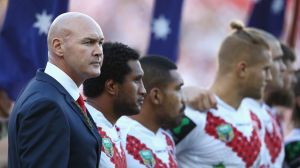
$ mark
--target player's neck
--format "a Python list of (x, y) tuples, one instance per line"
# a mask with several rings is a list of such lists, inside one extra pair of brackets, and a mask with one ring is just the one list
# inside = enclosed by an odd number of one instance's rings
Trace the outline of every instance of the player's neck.
[(109, 99), (100, 99), (102, 100), (95, 98), (97, 99), (89, 99), (88, 97), (87, 102), (89, 104), (102, 113), (107, 120), (113, 125), (115, 124), (120, 117), (121, 116), (116, 115), (113, 109), (112, 103), (107, 100)]
[(225, 102), (229, 105), (236, 109), (238, 109), (243, 98), (239, 93), (239, 91), (238, 89), (233, 87), (229, 85), (226, 85), (226, 82), (215, 82), (211, 88), (210, 90), (216, 94), (221, 100)]
[(161, 125), (157, 123), (153, 114), (153, 110), (151, 113), (151, 111), (147, 111), (144, 109), (142, 109), (140, 113), (140, 114), (132, 116), (132, 118), (136, 120), (140, 123), (145, 127), (150, 130), (154, 133), (156, 133), (161, 126)]

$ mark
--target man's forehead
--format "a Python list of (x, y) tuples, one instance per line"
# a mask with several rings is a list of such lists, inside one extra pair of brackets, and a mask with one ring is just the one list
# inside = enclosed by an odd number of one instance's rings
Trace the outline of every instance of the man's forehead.
[(271, 47), (271, 51), (273, 59), (279, 59), (283, 57), (283, 52), (281, 48), (279, 43), (277, 43), (273, 42), (271, 46), (269, 47)]
[(174, 80), (176, 82), (180, 84), (182, 83), (183, 85), (183, 79), (179, 72), (177, 71), (179, 70), (171, 70), (170, 72), (171, 76)]
[(139, 61), (137, 60), (129, 60), (127, 63), (127, 64), (130, 68), (131, 69), (131, 73), (137, 74), (139, 75), (143, 75), (144, 73), (144, 72)]

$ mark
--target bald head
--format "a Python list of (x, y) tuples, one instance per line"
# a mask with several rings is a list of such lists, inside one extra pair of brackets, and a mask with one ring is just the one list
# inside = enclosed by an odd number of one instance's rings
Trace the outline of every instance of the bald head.
[(60, 15), (54, 20), (50, 27), (48, 35), (48, 52), (49, 62), (53, 64), (59, 68), (72, 78), (79, 85), (85, 80), (89, 78), (99, 76), (103, 58), (102, 46), (104, 38), (102, 31), (99, 25), (90, 17), (84, 14), (76, 12), (69, 12)]
[[(50, 27), (48, 34), (48, 40), (47, 38), (48, 45), (48, 49), (50, 52), (53, 47), (53, 40), (56, 38), (64, 39), (65, 40), (73, 34), (82, 31), (87, 26), (93, 25), (99, 29), (100, 30), (101, 30), (100, 26), (96, 23), (96, 21), (89, 16), (85, 14), (77, 12), (67, 12), (69, 13), (64, 13), (55, 18)], [(50, 56), (52, 55), (54, 54), (50, 54)]]

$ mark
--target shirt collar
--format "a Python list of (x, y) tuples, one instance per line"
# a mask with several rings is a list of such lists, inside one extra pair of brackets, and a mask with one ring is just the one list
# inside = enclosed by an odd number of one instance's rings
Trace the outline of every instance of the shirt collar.
[(77, 100), (79, 98), (80, 92), (80, 91), (75, 82), (63, 71), (59, 68), (53, 64), (49, 62), (48, 61), (44, 72), (52, 77), (60, 83), (67, 91), (70, 94), (74, 100)]

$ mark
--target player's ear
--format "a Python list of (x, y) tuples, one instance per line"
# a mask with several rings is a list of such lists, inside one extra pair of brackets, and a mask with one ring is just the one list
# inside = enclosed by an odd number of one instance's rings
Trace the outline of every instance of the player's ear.
[(51, 47), (52, 52), (54, 52), (57, 56), (62, 57), (64, 56), (65, 49), (63, 40), (60, 38), (53, 38), (51, 42), (50, 43), (49, 47)]
[(248, 66), (246, 62), (244, 61), (240, 61), (236, 66), (236, 72), (238, 76), (239, 77), (244, 78), (247, 74), (248, 71), (247, 66)]
[(112, 95), (117, 96), (119, 91), (119, 85), (115, 82), (113, 81), (115, 80), (110, 79), (106, 81), (105, 84), (105, 91)]
[(162, 93), (160, 89), (158, 88), (152, 88), (147, 94), (153, 104), (157, 105), (161, 104), (162, 100), (163, 96), (162, 98)]

